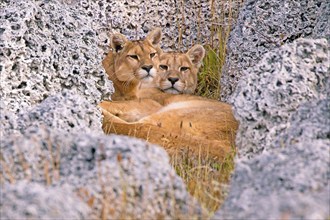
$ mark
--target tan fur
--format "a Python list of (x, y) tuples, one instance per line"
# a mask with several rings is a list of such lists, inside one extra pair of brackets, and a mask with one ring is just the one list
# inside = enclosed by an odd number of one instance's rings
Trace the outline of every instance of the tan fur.
[(190, 49), (187, 53), (163, 53), (160, 57), (160, 61), (158, 67), (158, 71), (154, 81), (157, 87), (164, 92), (174, 94), (192, 94), (195, 90), (197, 86), (197, 76), (200, 65), (205, 53), (204, 47), (197, 45)]
[(128, 100), (135, 99), (137, 90), (140, 83), (146, 81), (146, 82), (151, 81), (157, 72), (156, 67), (158, 64), (159, 56), (161, 52), (159, 45), (158, 45), (161, 39), (161, 30), (157, 28), (148, 34), (145, 40), (131, 41), (127, 40), (125, 36), (121, 34), (114, 34), (111, 38), (111, 50), (102, 62), (102, 64), (107, 73), (109, 78), (114, 84), (115, 91), (112, 97), (112, 100)]
[(229, 153), (234, 145), (234, 139), (238, 124), (233, 116), (230, 105), (216, 101), (206, 100), (190, 100), (186, 101), (174, 102), (161, 108), (157, 112), (133, 122), (128, 122), (116, 116), (108, 111), (104, 110), (103, 130), (107, 133), (114, 133), (127, 135), (145, 139), (152, 143), (158, 144), (164, 146), (170, 154), (187, 149), (196, 156), (200, 154), (205, 156), (207, 154), (214, 159), (223, 159), (227, 153)]
[[(211, 157), (221, 159), (229, 152), (234, 144), (234, 139), (238, 124), (232, 113), (231, 106), (221, 102), (187, 94), (170, 94), (162, 92), (168, 90), (160, 88), (162, 83), (156, 83), (156, 88), (141, 89), (138, 93), (139, 100), (131, 101), (105, 102), (99, 103), (104, 115), (103, 124), (103, 130), (107, 133), (115, 133), (133, 136), (145, 139), (152, 143), (158, 144), (163, 146), (171, 153), (187, 149), (196, 155), (202, 154), (204, 155), (209, 154)], [(190, 93), (196, 86), (197, 74), (201, 59), (196, 62), (197, 58), (191, 55), (194, 59), (187, 61), (187, 54), (183, 57), (171, 52), (160, 56), (160, 65), (167, 64), (170, 68), (160, 76), (157, 76), (159, 81), (166, 80), (170, 76), (177, 76), (186, 86), (181, 86), (187, 90), (181, 90), (181, 93)], [(186, 75), (177, 71), (181, 64), (189, 67), (191, 75)]]
[(153, 113), (154, 113), (161, 109), (163, 106), (156, 102), (150, 99), (143, 100), (139, 100), (138, 99), (134, 100), (124, 101), (111, 101), (113, 102), (105, 101), (101, 102), (99, 105), (102, 109), (106, 110), (112, 114), (127, 122), (134, 122)]

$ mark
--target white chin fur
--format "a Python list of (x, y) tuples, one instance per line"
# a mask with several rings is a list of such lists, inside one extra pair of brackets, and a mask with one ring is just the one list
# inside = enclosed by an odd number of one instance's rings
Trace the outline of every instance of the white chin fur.
[(179, 94), (179, 92), (177, 90), (173, 89), (169, 89), (165, 90), (166, 93), (173, 94)]
[(157, 70), (154, 68), (152, 68), (149, 73), (150, 76), (155, 77), (157, 73)]

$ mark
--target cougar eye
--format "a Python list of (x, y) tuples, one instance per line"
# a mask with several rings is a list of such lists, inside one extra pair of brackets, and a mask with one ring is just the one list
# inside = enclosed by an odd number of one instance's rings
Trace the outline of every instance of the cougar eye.
[(133, 59), (138, 60), (138, 56), (136, 55), (128, 55), (129, 57)]
[(164, 70), (168, 70), (168, 66), (166, 65), (159, 65), (160, 69)]
[(150, 58), (152, 58), (157, 54), (155, 53), (151, 53), (150, 56)]
[(189, 69), (189, 67), (181, 67), (180, 70), (180, 71), (184, 72), (182, 71), (185, 71)]

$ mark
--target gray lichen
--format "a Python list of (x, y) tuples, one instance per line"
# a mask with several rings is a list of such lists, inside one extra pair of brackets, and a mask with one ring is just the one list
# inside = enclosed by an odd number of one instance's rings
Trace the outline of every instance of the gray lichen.
[(236, 117), (240, 122), (240, 126), (237, 135), (236, 143), (240, 148), (240, 156), (253, 156), (269, 148), (276, 137), (286, 130), (289, 125), (288, 119), (302, 103), (313, 100), (327, 97), (329, 93), (329, 85), (330, 79), (328, 53), (328, 42), (324, 39), (317, 40), (299, 39), (291, 44), (287, 44), (278, 49), (267, 53), (259, 63), (245, 72), (246, 78), (240, 81), (235, 92), (232, 97)]
[(245, 71), (249, 68), (255, 66), (264, 56), (268, 52), (284, 44), (292, 42), (299, 38), (325, 38), (330, 41), (330, 30), (329, 26), (330, 14), (330, 2), (322, 0), (292, 0), (288, 1), (266, 0), (246, 0), (241, 10), (236, 25), (230, 34), (227, 46), (227, 52), (226, 61), (221, 76), (221, 100), (228, 102), (233, 94), (240, 79), (247, 77)]
[(330, 81), (328, 53), (328, 42), (324, 39), (317, 40), (305, 39), (299, 39), (266, 54), (258, 64), (247, 70), (245, 80), (240, 82), (233, 96), (234, 109), (240, 124), (236, 140), (238, 149), (235, 169), (231, 182), (229, 194), (223, 206), (212, 219), (280, 219), (284, 218), (293, 219), (326, 219), (330, 214), (328, 207), (330, 202), (329, 189), (330, 174), (329, 170), (330, 160), (329, 154), (330, 138)]

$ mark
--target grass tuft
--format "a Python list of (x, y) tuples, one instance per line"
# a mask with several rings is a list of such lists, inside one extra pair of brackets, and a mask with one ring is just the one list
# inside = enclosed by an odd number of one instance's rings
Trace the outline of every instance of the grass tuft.
[(205, 46), (206, 52), (206, 53), (205, 57), (203, 61), (203, 65), (198, 75), (198, 85), (195, 94), (201, 96), (206, 97), (212, 99), (218, 99), (220, 92), (220, 78), (221, 64), (220, 59), (216, 51), (209, 46)]
[(187, 187), (188, 192), (207, 210), (210, 217), (220, 207), (224, 200), (227, 194), (227, 189), (231, 174), (234, 169), (234, 160), (236, 153), (236, 149), (233, 143), (231, 152), (227, 154), (225, 158), (221, 160), (215, 160), (206, 156), (207, 157), (202, 157), (201, 154), (197, 158), (190, 155), (186, 152), (182, 152), (171, 155), (171, 163), (175, 170), (178, 175), (182, 178), (185, 183)]

